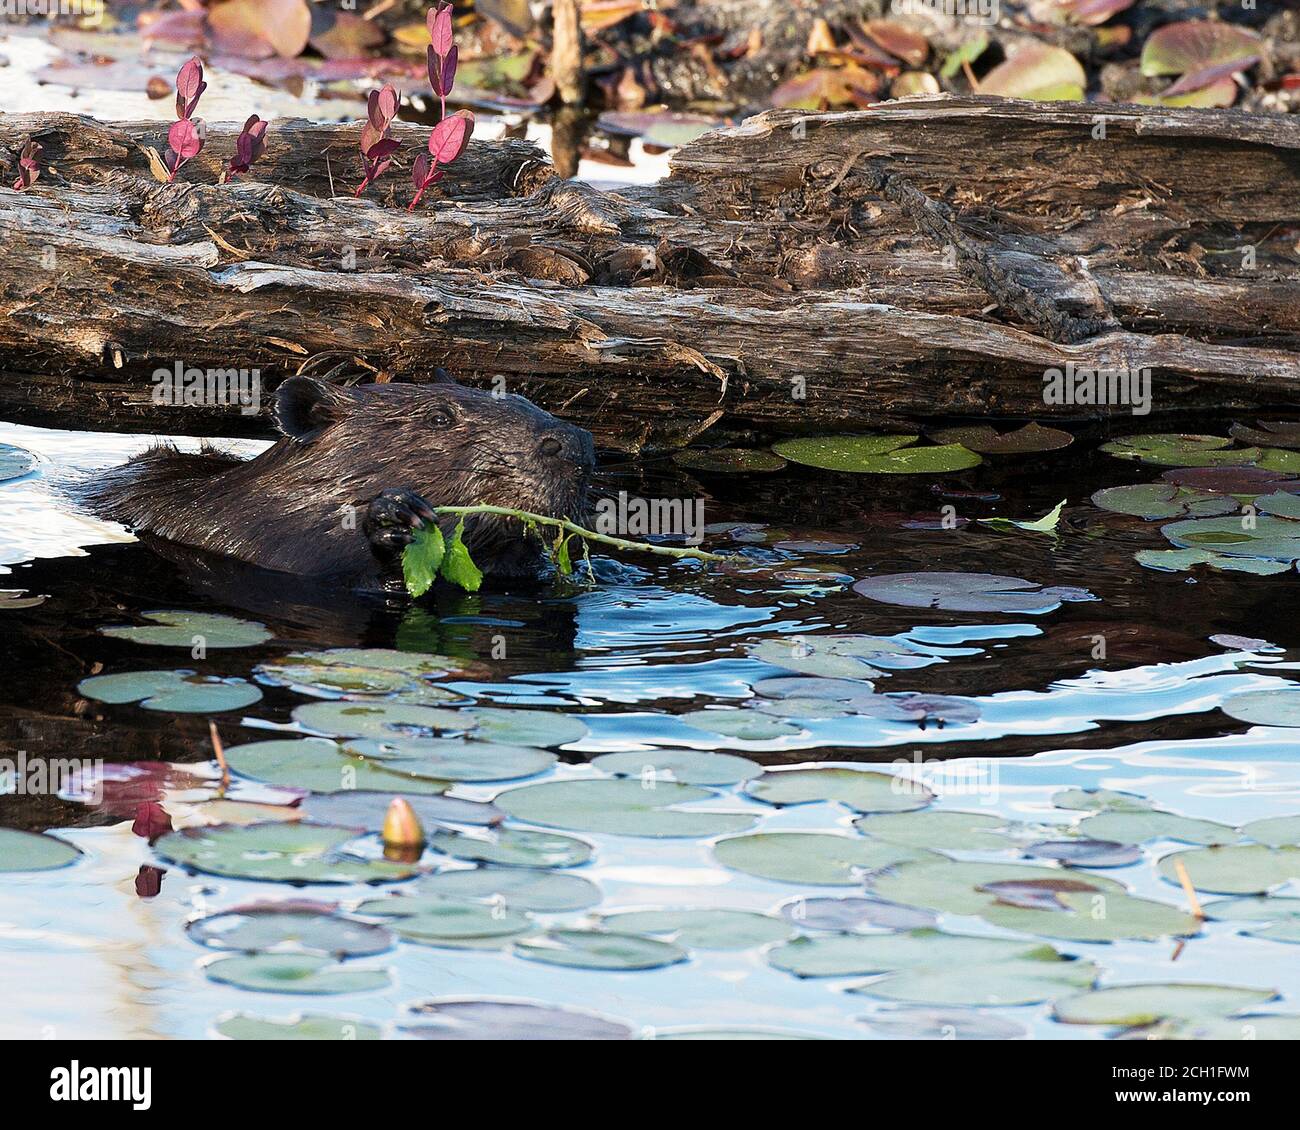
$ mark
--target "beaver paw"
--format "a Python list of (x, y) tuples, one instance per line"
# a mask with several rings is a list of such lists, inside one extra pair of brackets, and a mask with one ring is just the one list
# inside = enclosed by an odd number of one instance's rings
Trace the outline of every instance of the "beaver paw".
[(414, 491), (407, 489), (387, 489), (371, 500), (363, 525), (363, 530), (375, 555), (385, 562), (395, 560), (413, 539), (415, 528), (436, 522), (436, 516), (430, 504)]

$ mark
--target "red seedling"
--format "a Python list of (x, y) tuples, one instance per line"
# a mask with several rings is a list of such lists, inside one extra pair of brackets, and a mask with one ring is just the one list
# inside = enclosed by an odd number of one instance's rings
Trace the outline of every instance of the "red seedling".
[(247, 119), (236, 141), (236, 152), (230, 163), (229, 174), (233, 175), (248, 172), (254, 162), (260, 158), (265, 151), (265, 136), (269, 124), (254, 114)]
[(454, 84), (458, 59), (458, 49), (453, 40), (452, 7), (450, 3), (440, 3), (434, 8), (429, 10), (426, 17), (431, 43), (426, 52), (428, 78), (433, 91), (440, 101), (440, 119), (429, 137), (428, 155), (420, 154), (413, 164), (411, 175), (416, 192), (407, 210), (414, 210), (428, 188), (443, 177), (442, 167), (457, 159), (466, 148), (474, 127), (474, 115), (467, 110), (461, 110), (451, 115), (447, 115), (446, 102)]
[(380, 90), (372, 90), (368, 96), (367, 123), (363, 128), (360, 145), (364, 166), (364, 177), (354, 194), (359, 197), (367, 187), (391, 167), (393, 153), (400, 148), (400, 142), (391, 137), (391, 122), (396, 116), (400, 101), (399, 93), (390, 85), (386, 85)]
[(27, 190), (38, 180), (41, 172), (39, 160), (44, 147), (30, 138), (25, 144), (19, 159), (18, 176), (14, 183), (13, 188), (20, 192)]

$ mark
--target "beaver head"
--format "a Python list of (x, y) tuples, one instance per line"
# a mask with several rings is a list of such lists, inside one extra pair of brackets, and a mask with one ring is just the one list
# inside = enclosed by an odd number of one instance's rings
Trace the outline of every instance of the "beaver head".
[[(588, 485), (595, 463), (590, 433), (558, 419), (521, 396), (493, 393), (461, 386), (440, 372), (440, 381), (424, 384), (384, 383), (345, 388), (303, 377), (290, 378), (277, 388), (274, 422), (289, 442), (276, 470), (291, 478), (291, 467), (310, 468), (309, 478), (314, 484), (323, 468), (338, 479), (334, 488), (359, 503), (393, 488), (411, 490), (433, 506), (495, 505), (581, 521), (586, 517)], [(535, 570), (540, 560), (540, 545), (513, 519), (474, 515), (465, 521), (465, 543), (484, 572), (514, 576)], [(443, 520), (449, 530), (457, 520)]]

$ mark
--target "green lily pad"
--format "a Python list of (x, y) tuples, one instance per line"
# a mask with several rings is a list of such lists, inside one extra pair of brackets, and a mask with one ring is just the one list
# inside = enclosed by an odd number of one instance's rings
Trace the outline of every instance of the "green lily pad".
[(1101, 811), (1113, 809), (1127, 811), (1147, 811), (1153, 808), (1153, 802), (1137, 794), (1105, 789), (1086, 789), (1072, 788), (1057, 792), (1052, 798), (1052, 804), (1058, 808), (1077, 811)]
[(692, 471), (723, 473), (754, 473), (779, 471), (787, 465), (786, 460), (770, 451), (733, 448), (716, 448), (709, 450), (684, 450), (674, 453), (673, 461), (678, 465)]
[(1212, 517), (1235, 513), (1240, 507), (1238, 500), (1232, 496), (1186, 489), (1166, 481), (1113, 487), (1100, 490), (1092, 495), (1091, 501), (1100, 508), (1112, 512), (1153, 520), (1163, 520), (1192, 517)]
[(1168, 937), (1190, 937), (1200, 932), (1200, 920), (1172, 906), (1114, 891), (1064, 891), (1056, 892), (1056, 898), (1065, 909), (1033, 909), (996, 902), (981, 911), (980, 916), (992, 925), (1032, 935), (1079, 942), (1106, 942), (1124, 940), (1155, 940)]
[(428, 876), (418, 884), (418, 892), (466, 901), (499, 901), (514, 909), (547, 913), (583, 910), (601, 902), (601, 891), (593, 882), (581, 876), (547, 871), (484, 866), (466, 870), (444, 871)]
[(686, 947), (719, 950), (745, 950), (788, 939), (793, 932), (789, 924), (781, 919), (750, 911), (716, 908), (690, 908), (615, 912), (600, 916), (600, 927), (611, 932), (650, 935), (671, 935), (673, 940)]
[(0, 827), (0, 873), (50, 870), (67, 866), (81, 857), (81, 851), (69, 843), (53, 836)]
[(588, 734), (588, 727), (580, 718), (552, 711), (528, 709), (485, 707), (472, 707), (461, 711), (461, 728), (468, 730), (473, 738), (511, 744), (544, 747), (560, 747), (580, 740)]
[(234, 1014), (217, 1022), (215, 1029), (218, 1034), (228, 1039), (239, 1040), (301, 1040), (312, 1041), (335, 1040), (347, 1041), (360, 1040), (380, 1040), (383, 1032), (378, 1026), (351, 1019), (317, 1015), (305, 1015), (289, 1021), (279, 1021), (242, 1014)]
[(928, 806), (935, 797), (923, 786), (903, 776), (862, 770), (832, 767), (818, 767), (807, 769), (781, 769), (769, 771), (746, 784), (745, 791), (754, 798), (776, 806), (824, 801), (838, 801), (858, 812), (871, 813), (890, 813), (911, 812)]
[(1268, 1040), (1294, 1041), (1300, 1038), (1300, 1015), (1271, 1014), (1249, 1014), (1228, 1018), (1209, 1018), (1181, 1021), (1166, 1021), (1152, 1026), (1132, 1029), (1132, 1038), (1147, 1040), (1245, 1041)]
[(383, 927), (354, 920), (338, 913), (335, 906), (311, 902), (253, 903), (193, 921), (185, 928), (191, 940), (211, 948), (252, 953), (288, 948), (338, 958), (373, 955), (390, 949), (394, 944), (393, 936)]
[(237, 774), (280, 787), (306, 789), (314, 793), (331, 794), (361, 791), (394, 794), (400, 793), (434, 795), (447, 790), (449, 783), (390, 771), (378, 763), (344, 755), (342, 747), (336, 742), (321, 738), (303, 738), (256, 742), (228, 748), (224, 753), (231, 770)]
[(1005, 1040), (1025, 1038), (1029, 1031), (1018, 1023), (967, 1008), (940, 1009), (919, 1007), (900, 1007), (858, 1018), (860, 1022), (868, 1026), (871, 1030), (891, 1039), (948, 1040)]
[(874, 435), (866, 436), (841, 435), (791, 439), (773, 445), (773, 452), (789, 461), (826, 470), (860, 473), (908, 474), (915, 473), (945, 473), (975, 467), (983, 461), (980, 456), (956, 443), (939, 446), (912, 447), (919, 435)]
[(479, 835), (472, 836), (454, 831), (440, 831), (429, 836), (428, 845), (431, 849), (459, 859), (508, 867), (537, 868), (574, 867), (586, 863), (594, 853), (591, 845), (575, 838), (554, 833), (502, 827), (485, 836)]
[(1248, 896), (1244, 897), (1218, 900), (1206, 904), (1203, 909), (1211, 919), (1219, 921), (1246, 921), (1259, 924), (1241, 932), (1250, 936), (1291, 944), (1300, 944), (1300, 898), (1273, 896)]
[(1161, 527), (1162, 533), (1175, 547), (1213, 552), (1227, 556), (1260, 558), (1290, 563), (1300, 560), (1300, 523), (1267, 515), (1252, 518), (1250, 524), (1241, 516), (1184, 520)]
[(944, 811), (920, 812), (900, 812), (865, 816), (855, 820), (855, 826), (865, 835), (893, 843), (941, 851), (995, 852), (1008, 850), (1014, 846), (1006, 837), (1015, 824), (1001, 816), (979, 813)]
[(263, 663), (254, 669), (259, 681), (269, 685), (286, 686), (304, 693), (329, 696), (342, 695), (382, 695), (419, 690), (431, 705), (434, 701), (463, 702), (465, 697), (448, 690), (430, 685), (425, 680), (460, 671), (466, 664), (450, 657), (377, 648), (338, 648), (315, 652), (295, 652)]
[(442, 731), (460, 731), (467, 727), (459, 711), (426, 706), (383, 701), (326, 701), (306, 704), (295, 708), (292, 713), (293, 720), (308, 730), (335, 737), (386, 741), (412, 737), (427, 737)]
[(931, 928), (902, 933), (878, 934), (847, 934), (799, 937), (771, 949), (767, 955), (768, 963), (775, 968), (802, 977), (818, 977), (875, 974), (950, 964), (958, 966), (980, 965), (1038, 954), (1051, 948), (1018, 940), (949, 934)]
[(938, 917), (928, 911), (871, 898), (843, 897), (838, 898), (828, 897), (806, 898), (800, 897), (781, 905), (781, 913), (791, 923), (805, 930), (841, 932), (853, 931), (865, 926), (889, 930), (913, 930), (936, 926)]
[(1137, 845), (1084, 838), (1036, 842), (1025, 847), (1024, 852), (1029, 858), (1054, 860), (1067, 867), (1098, 868), (1125, 867), (1138, 862), (1144, 857), (1142, 851)]
[(1283, 491), (1278, 491), (1273, 493), (1257, 497), (1253, 502), (1259, 512), (1292, 520), (1300, 520), (1300, 494), (1291, 493)]
[[(995, 884), (1016, 884), (1041, 881), (1053, 883), (1079, 878), (1059, 869), (1015, 863), (957, 861), (931, 854), (928, 858), (902, 863), (888, 872), (871, 876), (868, 885), (875, 896), (905, 904), (953, 914), (982, 915), (999, 900), (999, 892), (983, 889)], [(1126, 894), (1125, 888), (1114, 880), (1089, 874), (1085, 881), (1099, 892), (1108, 896)]]
[(318, 995), (373, 991), (385, 988), (390, 984), (388, 973), (384, 969), (356, 970), (316, 955), (298, 954), (255, 954), (222, 958), (207, 965), (204, 970), (209, 980), (252, 991)]
[(1275, 847), (1290, 846), (1300, 846), (1300, 815), (1266, 818), (1251, 822), (1242, 828), (1242, 834), (1256, 842)]
[(488, 741), (471, 741), (464, 738), (411, 738), (380, 741), (364, 739), (345, 742), (344, 752), (377, 764), (389, 771), (438, 780), (470, 782), (501, 781), (534, 776), (551, 768), (557, 760), (556, 755), (547, 750)]
[(1300, 422), (1292, 421), (1262, 421), (1255, 427), (1235, 423), (1230, 429), (1230, 434), (1239, 442), (1249, 446), (1273, 447), (1292, 449), (1300, 449)]
[(21, 448), (6, 444), (0, 444), (0, 482), (8, 481), (19, 478), (31, 472), (37, 464), (37, 459), (33, 454)]
[[(831, 680), (840, 685), (851, 684), (857, 693), (870, 693), (871, 685), (865, 678), (879, 675), (882, 670), (907, 670), (921, 668), (943, 662), (942, 657), (930, 655), (901, 641), (867, 635), (833, 634), (777, 637), (746, 646), (750, 658), (809, 676)], [(836, 695), (837, 701), (851, 702), (854, 697)], [(764, 680), (771, 685), (776, 680)]]
[(462, 901), (426, 894), (422, 895), (398, 895), (369, 900), (357, 907), (357, 913), (387, 919), (394, 930), (407, 941), (458, 948), (470, 944), (476, 946), (494, 944), (529, 931), (534, 925), (528, 914), (497, 905)]
[(443, 822), (475, 826), (493, 826), (502, 823), (506, 815), (490, 803), (437, 794), (417, 794), (410, 791), (404, 778), (393, 781), (396, 787), (386, 792), (346, 790), (329, 794), (314, 794), (305, 798), (298, 806), (303, 817), (311, 822), (353, 827), (359, 831), (380, 832), (385, 822), (394, 794), (403, 794), (422, 827), (426, 829)]
[(1172, 840), (1201, 845), (1227, 844), (1237, 842), (1240, 837), (1238, 832), (1229, 826), (1210, 821), (1193, 819), (1176, 814), (1152, 809), (1140, 811), (1111, 810), (1100, 812), (1083, 820), (1078, 827), (1078, 832), (1089, 839), (1131, 844), (1139, 844), (1156, 840)]
[(824, 720), (848, 717), (854, 713), (848, 704), (836, 702), (825, 698), (791, 698), (780, 699), (758, 699), (749, 704), (752, 709), (772, 717), (799, 720), (805, 722), (813, 720)]
[(1053, 1008), (1053, 1016), (1058, 1022), (1074, 1024), (1097, 1024), (1127, 1027), (1143, 1026), (1165, 1020), (1193, 1021), (1210, 1018), (1221, 1018), (1274, 999), (1277, 995), (1269, 990), (1210, 984), (1166, 983), (1148, 983), (1100, 988), (1056, 1001)]
[(168, 712), (189, 713), (217, 713), (239, 709), (262, 699), (261, 690), (242, 679), (198, 675), (192, 671), (156, 671), (152, 670), (95, 676), (82, 680), (77, 690), (86, 697), (112, 704), (137, 702), (146, 709)]
[(1240, 721), (1258, 725), (1289, 727), (1300, 727), (1300, 685), (1276, 689), (1247, 692), (1231, 696), (1221, 706), (1223, 712)]
[(1094, 983), (1099, 971), (1092, 961), (1066, 959), (1044, 946), (1041, 955), (963, 967), (938, 967), (907, 969), (859, 986), (852, 987), (848, 991), (888, 1000), (918, 1004), (1004, 1007), (1037, 1004), (1054, 998), (1065, 992), (1088, 987)]
[(1199, 565), (1206, 565), (1223, 571), (1238, 572), (1267, 576), (1290, 572), (1293, 567), (1290, 561), (1274, 561), (1245, 557), (1233, 557), (1209, 550), (1179, 549), (1175, 550), (1147, 550), (1135, 552), (1134, 558), (1142, 566), (1163, 572), (1186, 572)]
[(720, 812), (678, 806), (718, 798), (718, 794), (696, 786), (656, 781), (648, 788), (637, 779), (548, 781), (514, 788), (497, 796), (495, 803), (511, 816), (527, 823), (587, 832), (654, 837), (706, 837), (748, 829), (756, 818), (749, 812)]
[(1158, 864), (1159, 873), (1171, 883), (1181, 883), (1175, 864), (1182, 862), (1193, 886), (1198, 890), (1222, 894), (1262, 894), (1277, 886), (1300, 878), (1300, 847), (1271, 848), (1265, 845), (1232, 844), (1175, 852), (1162, 858)]
[(740, 740), (763, 741), (798, 735), (803, 732), (800, 726), (768, 716), (756, 710), (723, 707), (688, 712), (678, 716), (681, 721), (695, 728), (709, 733)]
[(1038, 615), (1053, 611), (1063, 602), (1093, 601), (1098, 598), (1088, 590), (1072, 586), (1043, 586), (1021, 578), (981, 573), (927, 571), (877, 575), (859, 580), (852, 588), (858, 594), (880, 602), (898, 606), (980, 613), (994, 612)]
[(1255, 464), (1262, 454), (1259, 448), (1231, 448), (1232, 440), (1224, 437), (1188, 434), (1161, 433), (1129, 436), (1103, 444), (1099, 450), (1119, 457), (1147, 463), (1181, 468)]
[(713, 847), (714, 857), (723, 865), (758, 877), (780, 882), (837, 886), (857, 886), (860, 872), (892, 867), (931, 854), (925, 851), (861, 838), (821, 833), (777, 832), (754, 834), (719, 840)]
[(241, 826), (231, 825), (186, 828), (163, 835), (153, 846), (163, 859), (192, 870), (229, 878), (286, 882), (297, 884), (320, 883), (390, 882), (408, 878), (419, 871), (415, 866), (349, 855), (343, 846), (357, 837), (354, 829), (302, 823), (276, 822)]
[(656, 969), (687, 960), (688, 953), (673, 943), (645, 937), (594, 930), (558, 929), (514, 943), (513, 952), (519, 957), (554, 965), (590, 969), (628, 971)]
[(147, 626), (116, 626), (99, 628), (101, 634), (139, 644), (193, 648), (199, 645), (208, 649), (255, 647), (273, 638), (272, 633), (261, 623), (217, 614), (182, 611), (156, 611), (142, 613), (142, 618), (154, 623)]
[(637, 777), (643, 780), (672, 781), (682, 784), (724, 786), (737, 784), (761, 773), (762, 767), (749, 759), (735, 755), (704, 751), (655, 749), (650, 751), (608, 753), (594, 758), (591, 763), (594, 768), (615, 776)]
[(629, 1025), (589, 1013), (524, 1001), (449, 999), (423, 1002), (409, 1009), (425, 1022), (402, 1026), (403, 1035), (425, 1040), (529, 1040), (626, 1040), (634, 1035)]
[(1068, 432), (1031, 422), (1018, 429), (998, 433), (991, 425), (977, 425), (944, 429), (930, 433), (930, 439), (939, 444), (958, 444), (980, 455), (1001, 455), (1035, 453), (1061, 449), (1071, 444), (1074, 437)]

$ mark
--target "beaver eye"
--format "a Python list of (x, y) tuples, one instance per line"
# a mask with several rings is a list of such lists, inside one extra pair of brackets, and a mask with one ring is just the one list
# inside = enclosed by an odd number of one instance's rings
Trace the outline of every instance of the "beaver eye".
[(445, 428), (453, 425), (454, 421), (454, 417), (450, 410), (444, 407), (438, 407), (431, 410), (427, 418), (432, 425)]

